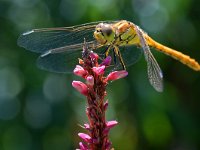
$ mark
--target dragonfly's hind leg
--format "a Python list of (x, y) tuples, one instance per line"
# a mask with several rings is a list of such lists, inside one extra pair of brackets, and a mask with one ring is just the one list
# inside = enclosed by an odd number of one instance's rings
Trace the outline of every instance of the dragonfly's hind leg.
[(115, 46), (114, 48), (114, 52), (118, 57), (124, 71), (125, 69), (126, 71), (126, 67), (120, 52), (119, 48)]
[(121, 55), (119, 48), (116, 46), (113, 47), (113, 45), (111, 45), (106, 49), (105, 54), (105, 59), (109, 54), (112, 47), (113, 49), (114, 55), (113, 59), (114, 57), (114, 62), (116, 66), (117, 61), (116, 60), (116, 55), (118, 57), (124, 71), (125, 70), (126, 70), (125, 64)]
[(114, 49), (112, 49), (113, 51), (113, 60), (115, 67), (117, 64), (116, 54)]

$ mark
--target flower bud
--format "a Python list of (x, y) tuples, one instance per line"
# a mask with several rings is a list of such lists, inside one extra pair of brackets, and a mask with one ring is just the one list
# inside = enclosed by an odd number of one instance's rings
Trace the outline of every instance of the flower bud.
[(93, 52), (90, 53), (90, 57), (93, 61), (93, 59), (96, 60), (99, 58), (98, 54), (97, 54)]
[(78, 60), (80, 65), (83, 65), (84, 63), (84, 61), (83, 60), (79, 58)]
[(84, 143), (80, 142), (79, 144), (80, 150), (88, 150), (87, 144), (86, 146)]
[(95, 85), (94, 84), (94, 77), (92, 75), (88, 75), (90, 76), (87, 76), (86, 81), (87, 84), (91, 86)]
[(128, 72), (124, 70), (120, 70), (122, 71), (116, 71), (112, 72), (107, 76), (106, 81), (112, 80), (111, 81), (119, 79), (124, 77), (128, 75)]
[(73, 72), (74, 72), (75, 75), (83, 77), (86, 75), (87, 75), (87, 71), (81, 66), (80, 65), (76, 65), (76, 67)]
[(112, 128), (118, 124), (118, 122), (114, 120), (112, 121), (108, 121), (106, 124), (107, 129), (108, 128)]
[(112, 59), (111, 56), (107, 56), (100, 65), (103, 66), (101, 65), (109, 66), (111, 62)]
[(85, 130), (86, 129), (90, 129), (90, 125), (86, 123), (84, 125)]
[(103, 134), (107, 135), (109, 133), (110, 129), (117, 125), (118, 123), (118, 122), (114, 120), (115, 121), (109, 121), (106, 123), (106, 127), (103, 132)]
[(108, 102), (107, 100), (104, 104), (104, 110), (106, 111), (108, 107)]
[(80, 81), (73, 81), (72, 84), (73, 87), (82, 94), (86, 96), (88, 93), (88, 89), (87, 85)]
[(95, 71), (95, 74), (100, 75), (104, 74), (105, 69), (105, 65), (98, 67), (93, 67), (92, 69), (94, 73)]
[(89, 143), (93, 142), (92, 141), (90, 136), (84, 133), (78, 133), (78, 136), (86, 142)]

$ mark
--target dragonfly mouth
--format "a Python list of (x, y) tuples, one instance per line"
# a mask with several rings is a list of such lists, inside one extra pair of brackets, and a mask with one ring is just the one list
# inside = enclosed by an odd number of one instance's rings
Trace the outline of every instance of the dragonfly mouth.
[(101, 28), (96, 28), (95, 32), (98, 33), (103, 34)]

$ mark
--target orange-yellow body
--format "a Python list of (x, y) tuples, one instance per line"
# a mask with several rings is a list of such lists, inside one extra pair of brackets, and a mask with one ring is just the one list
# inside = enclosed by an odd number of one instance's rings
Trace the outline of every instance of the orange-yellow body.
[(173, 57), (173, 58), (178, 60), (182, 63), (186, 65), (196, 71), (200, 71), (200, 66), (197, 61), (194, 60), (196, 59), (191, 58), (187, 55), (184, 54), (180, 52), (165, 46), (157, 42), (148, 36), (146, 38), (149, 45), (150, 46), (161, 52), (165, 53), (165, 54), (170, 56)]

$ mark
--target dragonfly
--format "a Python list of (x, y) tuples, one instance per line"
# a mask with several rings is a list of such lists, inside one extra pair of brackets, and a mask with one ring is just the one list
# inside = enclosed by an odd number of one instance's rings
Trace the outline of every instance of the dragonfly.
[[(112, 54), (115, 58), (117, 55), (117, 60), (114, 59), (114, 63), (115, 69), (120, 69), (118, 68), (127, 69), (125, 67), (133, 64), (137, 62), (143, 52), (147, 65), (147, 72), (149, 81), (156, 91), (161, 92), (163, 91), (163, 74), (156, 60), (151, 52), (150, 47), (158, 51), (170, 56), (179, 61), (185, 65), (196, 71), (200, 71), (200, 66), (198, 62), (194, 59), (180, 52), (168, 47), (161, 44), (152, 39), (147, 33), (143, 31), (140, 27), (129, 21), (123, 20), (119, 21), (101, 21), (88, 23), (69, 27), (48, 28), (34, 29), (30, 31), (24, 33), (19, 36), (18, 41), (18, 45), (30, 51), (35, 52), (40, 54), (39, 58), (37, 59), (37, 63), (40, 68), (46, 70), (53, 72), (66, 73), (70, 73), (73, 69), (77, 63), (77, 59), (81, 57), (81, 51), (83, 47), (84, 43), (84, 39), (86, 39), (88, 47), (100, 54), (107, 56)], [(141, 48), (138, 49), (132, 48), (136, 46)]]

